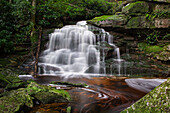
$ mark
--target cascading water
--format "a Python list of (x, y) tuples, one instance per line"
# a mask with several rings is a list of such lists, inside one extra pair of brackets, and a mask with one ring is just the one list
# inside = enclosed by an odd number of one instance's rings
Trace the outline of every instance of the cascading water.
[(58, 74), (62, 73), (77, 74), (75, 73), (82, 74), (87, 73), (102, 74), (106, 74), (105, 59), (105, 46), (104, 48), (105, 43), (107, 43), (112, 47), (114, 48), (117, 58), (115, 59), (120, 59), (120, 55), (119, 50), (112, 42), (112, 37), (109, 33), (104, 31), (104, 29), (103, 29), (88, 25), (87, 27), (86, 22), (87, 21), (83, 21), (79, 22), (75, 25), (68, 25), (60, 29), (56, 29), (54, 32), (49, 35), (49, 40), (48, 49), (45, 50), (40, 58), (42, 60), (39, 64), (39, 73), (42, 74)]

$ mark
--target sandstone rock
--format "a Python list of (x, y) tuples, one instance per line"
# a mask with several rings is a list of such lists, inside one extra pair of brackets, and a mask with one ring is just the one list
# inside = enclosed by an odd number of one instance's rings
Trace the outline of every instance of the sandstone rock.
[(170, 25), (170, 19), (165, 19), (167, 18), (163, 19), (156, 18), (155, 20), (155, 24), (154, 22), (156, 28), (168, 28)]

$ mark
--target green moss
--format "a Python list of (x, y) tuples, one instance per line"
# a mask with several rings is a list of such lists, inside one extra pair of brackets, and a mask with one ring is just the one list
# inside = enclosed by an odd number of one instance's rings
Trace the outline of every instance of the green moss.
[(167, 81), (163, 83), (159, 86), (157, 87), (148, 94), (134, 104), (128, 108), (121, 112), (122, 113), (168, 113), (170, 110), (170, 106), (169, 101), (170, 103), (169, 99), (170, 95), (169, 90), (170, 92), (170, 79), (167, 80)]
[(96, 17), (89, 21), (95, 21), (93, 22), (99, 21), (103, 21), (108, 20), (108, 19), (113, 17), (115, 15), (105, 15), (97, 17)]
[(70, 100), (71, 98), (68, 92), (63, 90), (58, 90), (49, 86), (41, 85), (38, 84), (34, 82), (31, 82), (27, 87), (26, 89), (27, 93), (31, 95), (35, 95), (36, 93), (43, 92), (50, 92), (58, 94), (58, 95), (62, 96), (67, 99)]
[(126, 26), (128, 27), (126, 28), (144, 28), (150, 25), (147, 25), (146, 18), (145, 16), (138, 16), (136, 17), (132, 17), (128, 22)]
[(154, 53), (158, 52), (163, 51), (163, 48), (156, 45), (152, 46), (150, 46), (146, 47), (145, 52), (148, 53)]
[(150, 45), (144, 42), (141, 43), (138, 43), (138, 47), (140, 51), (145, 51), (145, 49)]
[(71, 106), (70, 106), (68, 107), (67, 108), (67, 113), (71, 113)]
[(62, 96), (63, 97), (69, 100), (71, 100), (71, 96), (70, 95), (67, 91), (63, 90), (57, 90), (53, 88), (54, 89), (52, 89), (48, 92), (52, 92)]
[(36, 93), (34, 97), (40, 101), (40, 102), (44, 104), (57, 103), (68, 102), (68, 100), (64, 97), (55, 93), (51, 92), (40, 92)]
[(163, 51), (163, 47), (161, 47), (157, 45), (150, 45), (146, 43), (142, 42), (143, 43), (139, 43), (138, 46), (139, 50), (141, 51), (145, 51), (147, 53), (155, 53)]
[(0, 111), (2, 113), (14, 113), (20, 111), (23, 106), (29, 107), (29, 108), (33, 107), (33, 104), (32, 97), (26, 93), (25, 89), (21, 88), (22, 89), (14, 90), (7, 93), (9, 94), (5, 94), (7, 95), (0, 98), (1, 107), (0, 108), (1, 108)]
[(137, 2), (131, 3), (123, 8), (122, 12), (126, 14), (132, 15), (136, 15), (136, 13), (144, 13), (148, 12), (149, 8), (149, 6), (146, 2), (138, 1)]

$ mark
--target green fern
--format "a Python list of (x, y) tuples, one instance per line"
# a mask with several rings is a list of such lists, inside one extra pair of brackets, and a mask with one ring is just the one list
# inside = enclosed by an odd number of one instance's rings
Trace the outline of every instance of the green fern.
[(10, 82), (6, 79), (5, 79), (4, 75), (0, 74), (0, 81), (3, 81), (10, 84)]

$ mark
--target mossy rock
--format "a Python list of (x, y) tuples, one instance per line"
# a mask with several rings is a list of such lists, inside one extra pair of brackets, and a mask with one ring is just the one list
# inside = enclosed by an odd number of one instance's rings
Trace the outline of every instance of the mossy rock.
[(136, 1), (138, 2), (131, 3), (123, 8), (122, 11), (124, 13), (128, 15), (133, 15), (144, 14), (148, 12), (149, 11), (149, 7), (148, 3), (140, 1)]
[(40, 102), (44, 104), (57, 103), (68, 102), (68, 100), (62, 96), (52, 92), (39, 92), (37, 93), (36, 93), (34, 97), (40, 101)]
[(170, 103), (169, 105), (170, 101), (170, 79), (167, 80), (167, 81), (158, 86), (148, 94), (146, 95), (141, 99), (132, 105), (128, 108), (121, 112), (122, 113), (168, 113), (170, 110)]
[(153, 23), (150, 23), (150, 22), (146, 20), (146, 16), (138, 16), (136, 17), (132, 17), (128, 22), (126, 25), (126, 26), (128, 29), (131, 28), (150, 28), (150, 27), (154, 28), (155, 27), (151, 24)]
[(119, 15), (105, 15), (93, 18), (92, 20), (88, 20), (87, 22), (91, 24), (93, 24), (97, 26), (104, 27), (123, 27), (127, 21), (129, 17), (121, 14)]
[(152, 46), (151, 45), (147, 47), (146, 46), (145, 52), (148, 53), (157, 53), (163, 51), (163, 48), (156, 45)]
[(32, 108), (33, 106), (33, 104), (32, 97), (26, 93), (25, 89), (21, 88), (21, 89), (11, 91), (5, 94), (7, 95), (0, 98), (0, 100), (1, 105), (0, 106), (0, 112), (3, 113), (13, 113), (18, 112), (24, 108)]
[(31, 95), (35, 96), (37, 93), (42, 92), (48, 92), (55, 93), (57, 96), (57, 94), (63, 97), (63, 98), (67, 98), (65, 99), (70, 100), (71, 98), (68, 92), (63, 90), (58, 90), (49, 86), (41, 85), (38, 84), (34, 82), (32, 82), (27, 86), (26, 90), (29, 95)]

